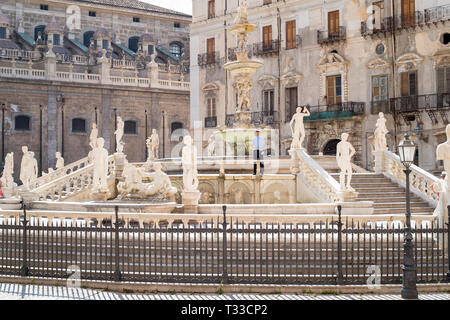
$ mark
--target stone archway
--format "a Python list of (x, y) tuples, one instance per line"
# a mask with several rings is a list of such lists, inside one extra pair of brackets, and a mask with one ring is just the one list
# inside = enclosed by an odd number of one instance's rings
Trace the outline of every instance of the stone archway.
[(323, 155), (334, 156), (336, 155), (337, 144), (342, 140), (336, 139), (332, 139), (327, 142), (323, 149)]

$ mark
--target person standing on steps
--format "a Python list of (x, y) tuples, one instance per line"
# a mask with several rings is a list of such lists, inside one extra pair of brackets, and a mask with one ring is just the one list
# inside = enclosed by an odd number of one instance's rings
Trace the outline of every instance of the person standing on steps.
[(257, 162), (260, 161), (260, 174), (263, 175), (264, 171), (263, 157), (263, 153), (265, 148), (265, 139), (261, 136), (260, 135), (260, 131), (261, 130), (257, 129), (255, 134), (257, 135), (252, 139), (253, 150), (253, 154), (255, 162), (254, 161), (253, 171), (253, 175), (257, 175)]

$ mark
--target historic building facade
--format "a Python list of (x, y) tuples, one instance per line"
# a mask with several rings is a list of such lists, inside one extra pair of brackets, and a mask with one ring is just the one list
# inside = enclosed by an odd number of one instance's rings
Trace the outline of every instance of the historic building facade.
[[(390, 150), (397, 145), (406, 132), (412, 132), (418, 145), (417, 162), (421, 167), (431, 171), (441, 167), (435, 158), (435, 148), (444, 138), (443, 132), (449, 116), (450, 71), (450, 1), (426, 0), (342, 0), (335, 1), (301, 0), (248, 0), (248, 15), (250, 23), (257, 24), (257, 31), (249, 35), (250, 56), (262, 60), (265, 64), (255, 75), (252, 92), (253, 123), (269, 125), (279, 130), (279, 152), (286, 155), (292, 141), (289, 122), (297, 106), (307, 106), (312, 116), (305, 118), (307, 135), (306, 144), (309, 154), (334, 154), (342, 132), (350, 132), (350, 140), (357, 150), (355, 162), (369, 169), (373, 165), (371, 141), (379, 111), (384, 111), (388, 120)], [(236, 102), (236, 92), (232, 78), (223, 68), (223, 63), (235, 59), (236, 38), (229, 32), (239, 5), (239, 0), (194, 0), (190, 39), (191, 43), (191, 125), (198, 121), (211, 130), (230, 125)]]
[(189, 32), (190, 16), (134, 0), (124, 2), (119, 0), (55, 1), (40, 0), (24, 1), (3, 0), (0, 4), (0, 105), (2, 109), (2, 156), (14, 151), (16, 177), (19, 171), (22, 146), (26, 145), (34, 152), (43, 172), (56, 165), (55, 152), (60, 151), (68, 164), (86, 156), (89, 151), (89, 137), (92, 125), (96, 123), (110, 153), (115, 152), (114, 132), (118, 115), (125, 121), (124, 151), (132, 162), (146, 161), (146, 138), (151, 135), (151, 129), (157, 129), (160, 139), (160, 156), (170, 158), (172, 149), (178, 145), (181, 131), (189, 128)]

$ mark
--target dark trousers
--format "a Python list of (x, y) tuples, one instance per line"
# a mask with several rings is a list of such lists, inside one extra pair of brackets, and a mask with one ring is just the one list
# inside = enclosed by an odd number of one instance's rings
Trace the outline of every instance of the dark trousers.
[(256, 161), (259, 160), (260, 160), (260, 170), (261, 176), (264, 172), (264, 169), (263, 156), (262, 152), (259, 150), (254, 150), (254, 160), (255, 160), (253, 168), (253, 174), (256, 175), (257, 171), (257, 165)]

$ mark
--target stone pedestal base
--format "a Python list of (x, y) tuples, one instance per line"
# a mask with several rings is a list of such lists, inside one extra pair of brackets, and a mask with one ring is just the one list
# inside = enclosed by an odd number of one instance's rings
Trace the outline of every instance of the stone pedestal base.
[(124, 168), (126, 157), (127, 156), (123, 153), (115, 153), (114, 156), (115, 163), (114, 168), (114, 175), (117, 179), (118, 178), (122, 177), (122, 173)]
[(111, 195), (111, 193), (109, 192), (94, 192), (96, 193), (91, 193), (90, 198), (91, 200), (96, 201), (104, 201), (108, 200)]
[(198, 213), (198, 205), (201, 194), (198, 190), (194, 192), (183, 192), (181, 193), (182, 197), (182, 202), (184, 206), (184, 212), (187, 213)]
[(385, 171), (384, 162), (384, 150), (380, 150), (382, 151), (375, 151), (373, 152), (374, 158), (374, 169), (375, 173), (381, 173)]
[(28, 204), (28, 206), (34, 201), (35, 201), (39, 200), (39, 196), (36, 194), (32, 192), (28, 191), (22, 191), (21, 193), (20, 191), (20, 196), (22, 199), (24, 203)]
[(358, 192), (357, 192), (350, 190), (344, 190), (346, 191), (342, 191), (338, 192), (339, 201), (342, 202), (355, 202), (358, 196)]
[(251, 123), (251, 112), (247, 111), (240, 111), (242, 112), (237, 112), (234, 116), (234, 127), (247, 128), (252, 126)]

